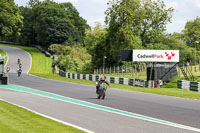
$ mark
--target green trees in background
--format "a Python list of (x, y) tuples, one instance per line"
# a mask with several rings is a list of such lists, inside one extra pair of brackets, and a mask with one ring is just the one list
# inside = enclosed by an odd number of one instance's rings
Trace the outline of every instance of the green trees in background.
[(22, 31), (22, 36), (23, 34), (21, 41), (25, 43), (28, 43), (40, 45), (46, 48), (47, 48), (53, 43), (65, 44), (72, 45), (82, 44), (83, 41), (85, 37), (85, 30), (90, 27), (86, 24), (86, 20), (85, 20), (81, 17), (80, 17), (78, 12), (73, 6), (71, 3), (65, 3), (59, 4), (52, 1), (47, 0), (42, 2), (40, 2), (37, 0), (33, 0), (29, 2), (29, 7), (21, 7), (21, 12), (25, 19), (24, 20), (25, 25)]
[[(9, 41), (18, 41), (27, 44), (36, 44), (48, 49), (53, 54), (58, 54), (58, 61), (56, 62), (60, 69), (66, 70), (72, 72), (77, 72), (86, 73), (92, 72), (92, 68), (98, 68), (103, 66), (103, 59), (105, 55), (107, 57), (105, 61), (106, 66), (111, 66), (123, 64), (120, 60), (120, 50), (125, 49), (169, 49), (180, 50), (180, 59), (182, 63), (185, 63), (194, 60), (194, 46), (196, 41), (200, 41), (200, 18), (198, 17), (195, 19), (187, 22), (184, 30), (180, 33), (166, 34), (166, 24), (170, 22), (172, 17), (173, 9), (166, 7), (164, 2), (159, 0), (110, 0), (108, 3), (108, 8), (105, 12), (106, 18), (105, 17), (106, 27), (97, 22), (95, 27), (91, 29), (86, 22), (86, 20), (80, 16), (76, 8), (69, 2), (59, 4), (50, 0), (38, 1), (40, 0), (30, 0), (26, 7), (17, 7), (14, 2), (14, 0), (0, 0), (0, 40)], [(200, 53), (197, 51), (197, 60), (200, 56)], [(200, 49), (198, 45), (196, 49)]]
[[(196, 41), (199, 41), (200, 43), (200, 19), (198, 16), (196, 19), (189, 21), (186, 23), (185, 28), (183, 31), (184, 35), (184, 39), (188, 46), (193, 47), (194, 47)], [(199, 49), (200, 49), (200, 48), (196, 47)]]
[(23, 18), (20, 14), (20, 12), (19, 7), (15, 5), (14, 0), (1, 0), (0, 3), (0, 40), (7, 41), (18, 41), (23, 24)]
[[(160, 1), (142, 0), (110, 0), (108, 3), (109, 7), (105, 13), (106, 15), (106, 23), (108, 27), (107, 30), (107, 35), (98, 48), (102, 48), (102, 53), (109, 58), (107, 58), (107, 65), (115, 65), (120, 63), (120, 50), (125, 49), (136, 49), (147, 48), (148, 44), (160, 43), (160, 36), (162, 36), (166, 30), (166, 24), (171, 20), (173, 9), (169, 8), (167, 9), (164, 3)], [(97, 57), (102, 59), (102, 54)], [(96, 64), (98, 64), (98, 60), (96, 60)]]
[(61, 70), (64, 70), (69, 72), (78, 73), (91, 73), (89, 72), (93, 71), (91, 63), (91, 55), (87, 53), (87, 51), (86, 49), (82, 47), (72, 46), (66, 46), (58, 44), (52, 44), (49, 48), (48, 50), (52, 53), (50, 54), (54, 54), (58, 55), (58, 59), (57, 62), (55, 62)]

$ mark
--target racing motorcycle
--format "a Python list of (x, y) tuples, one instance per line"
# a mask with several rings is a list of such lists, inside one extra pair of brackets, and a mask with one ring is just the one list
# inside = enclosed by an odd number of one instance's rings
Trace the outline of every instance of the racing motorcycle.
[(105, 83), (101, 83), (97, 92), (97, 98), (100, 99), (100, 98), (104, 99), (106, 94), (107, 84)]

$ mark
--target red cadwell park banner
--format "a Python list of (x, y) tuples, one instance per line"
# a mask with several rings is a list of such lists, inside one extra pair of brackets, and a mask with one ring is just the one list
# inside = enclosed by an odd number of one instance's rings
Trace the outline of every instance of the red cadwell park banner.
[(137, 61), (140, 62), (179, 62), (179, 50), (133, 50), (133, 62)]

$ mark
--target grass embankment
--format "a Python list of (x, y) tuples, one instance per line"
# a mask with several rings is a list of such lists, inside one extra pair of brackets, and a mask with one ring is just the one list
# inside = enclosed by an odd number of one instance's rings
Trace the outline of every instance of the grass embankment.
[[(127, 90), (142, 92), (146, 93), (150, 93), (164, 95), (180, 97), (187, 98), (196, 99), (200, 99), (200, 93), (198, 92), (189, 91), (181, 89), (174, 87), (173, 86), (176, 86), (176, 83), (172, 83), (174, 84), (171, 86), (174, 88), (144, 88), (132, 86), (125, 85), (119, 84), (110, 84), (110, 88), (115, 88)], [(63, 81), (67, 82), (71, 82), (80, 84), (89, 85), (95, 86), (95, 82), (94, 81), (82, 80), (74, 79), (70, 79), (53, 74), (36, 74), (36, 76), (37, 76), (49, 79)], [(176, 79), (174, 79), (174, 81), (175, 82)], [(169, 87), (169, 83), (168, 86)], [(95, 87), (94, 88), (95, 90)]]
[[(4, 51), (0, 49), (0, 57), (2, 57), (6, 55), (6, 53)], [(7, 61), (7, 55), (5, 59), (5, 65)]]
[(6, 46), (19, 48), (24, 50), (28, 52), (32, 57), (32, 66), (29, 72), (29, 73), (34, 75), (34, 73), (52, 73), (52, 66), (51, 68), (52, 62), (52, 58), (48, 58), (37, 49), (33, 47), (22, 46), (16, 45), (0, 44), (2, 46)]
[[(82, 133), (83, 131), (74, 128), (70, 126), (67, 126), (49, 119), (28, 111), (19, 107), (17, 107), (13, 105), (0, 100), (0, 132), (7, 133), (58, 133)], [(52, 59), (46, 57), (35, 48), (22, 46), (10, 45), (2, 45), (5, 46), (10, 46), (20, 48), (30, 53), (32, 57), (32, 65), (31, 69), (29, 73), (33, 74), (36, 73), (40, 73), (45, 74), (49, 73), (49, 75), (52, 71), (51, 65), (52, 63)], [(0, 50), (0, 52), (2, 56), (6, 55), (5, 51)]]
[[(32, 66), (30, 73), (37, 76), (50, 79), (63, 81), (76, 83), (80, 84), (91, 85), (95, 86), (95, 82), (93, 81), (82, 80), (74, 79), (69, 79), (62, 77), (58, 75), (52, 74), (52, 70), (48, 67), (51, 67), (51, 64), (50, 64), (52, 60), (51, 59), (44, 56), (44, 54), (43, 54), (34, 48), (27, 47), (21, 46), (17, 46), (15, 47), (21, 48), (25, 50), (31, 54), (33, 59), (32, 62), (33, 65)], [(111, 84), (111, 86), (109, 87), (115, 88), (127, 90), (149, 93), (172, 96), (188, 98), (196, 99), (200, 99), (200, 93), (198, 92), (194, 92), (180, 89), (176, 88), (176, 79), (175, 78), (172, 84), (167, 84), (168, 88), (144, 88), (132, 86), (123, 85), (119, 84)], [(41, 62), (38, 61), (40, 58)], [(10, 46), (11, 45), (8, 45), (6, 46)], [(16, 46), (14, 45), (13, 45), (12, 46)], [(41, 68), (43, 69), (40, 69)]]
[(64, 125), (60, 123), (54, 121), (50, 119), (43, 117), (31, 112), (19, 107), (13, 105), (6, 102), (0, 100), (0, 132), (5, 133), (67, 133), (81, 133), (84, 131), (79, 130), (69, 126)]

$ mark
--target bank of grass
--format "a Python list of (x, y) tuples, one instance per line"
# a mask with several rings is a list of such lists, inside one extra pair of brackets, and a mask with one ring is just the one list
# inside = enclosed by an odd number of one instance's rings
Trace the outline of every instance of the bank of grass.
[[(89, 85), (93, 85), (95, 90), (95, 82), (93, 81), (84, 80), (72, 79), (68, 79), (60, 76), (56, 74), (52, 74), (52, 70), (51, 66), (52, 60), (53, 59), (45, 57), (44, 54), (43, 54), (36, 49), (34, 48), (22, 46), (12, 45), (5, 45), (7, 46), (11, 46), (23, 49), (24, 50), (25, 50), (31, 54), (33, 59), (32, 62), (32, 67), (30, 72), (29, 73), (37, 76), (49, 79), (75, 83)], [(173, 83), (166, 84), (165, 87), (167, 88), (144, 88), (132, 86), (125, 85), (119, 84), (111, 84), (111, 86), (109, 87), (115, 88), (141, 92), (158, 94), (163, 95), (173, 96), (180, 97), (195, 99), (200, 99), (200, 93), (198, 92), (189, 91), (181, 89), (178, 89), (176, 86), (177, 79), (174, 79)], [(144, 74), (139, 75), (143, 77), (144, 77)]]
[[(147, 93), (150, 93), (164, 95), (180, 97), (194, 99), (200, 99), (200, 92), (186, 91), (188, 90), (179, 89), (175, 87), (173, 88), (144, 88), (132, 86), (125, 85), (119, 84), (113, 84), (111, 83), (109, 87), (112, 88), (124, 89), (125, 90), (135, 91)], [(94, 91), (95, 89), (95, 81), (83, 80), (73, 79), (69, 79), (61, 76), (57, 74), (49, 74), (35, 73), (35, 75), (41, 77), (49, 79), (62, 81), (69, 82), (77, 83), (79, 84), (90, 85), (94, 86)], [(176, 83), (173, 83), (173, 85), (174, 87)], [(170, 87), (169, 84), (168, 87)], [(175, 78), (174, 81), (176, 80)]]
[[(26, 110), (10, 104), (2, 101), (0, 99), (0, 132), (5, 133), (67, 133), (82, 133), (83, 131), (74, 128), (70, 126), (67, 126), (52, 120), (43, 117), (35, 114)], [(29, 73), (34, 75), (34, 73), (51, 73), (52, 71), (51, 65), (52, 63), (52, 59), (46, 57), (40, 52), (35, 48), (31, 47), (20, 46), (14, 45), (6, 45), (0, 44), (4, 46), (16, 47), (24, 50), (31, 54), (32, 58), (32, 65), (31, 69)], [(6, 53), (4, 51), (0, 50), (0, 52), (3, 57)]]
[[(0, 57), (2, 57), (6, 55), (6, 54), (1, 48), (0, 50)], [(5, 65), (7, 61), (7, 55), (5, 59)]]
[(5, 133), (83, 133), (83, 131), (76, 129), (70, 126), (67, 126), (58, 122), (52, 120), (41, 116), (31, 112), (24, 109), (8, 103), (0, 100), (0, 132)]
[(32, 57), (32, 66), (29, 72), (30, 74), (39, 73), (52, 73), (52, 66), (51, 68), (52, 62), (52, 58), (47, 57), (43, 54), (37, 49), (33, 47), (21, 46), (17, 45), (5, 44), (0, 44), (2, 46), (6, 46), (19, 48), (24, 50), (28, 52)]

